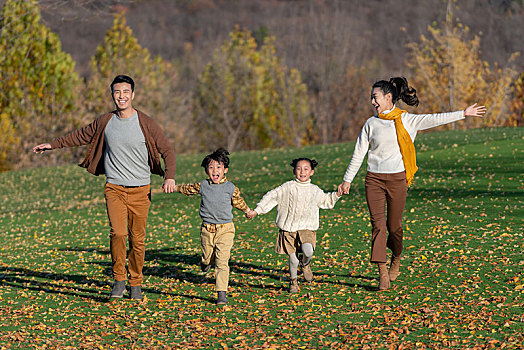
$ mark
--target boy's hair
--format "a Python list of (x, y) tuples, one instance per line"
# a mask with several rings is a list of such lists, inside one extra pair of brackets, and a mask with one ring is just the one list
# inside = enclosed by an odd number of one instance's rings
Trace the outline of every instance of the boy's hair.
[(293, 160), (290, 164), (293, 168), (295, 170), (298, 163), (298, 162), (303, 161), (308, 161), (310, 164), (312, 171), (318, 164), (318, 162), (316, 160), (304, 157), (300, 157), (302, 158), (293, 159)]
[(135, 84), (132, 78), (126, 75), (119, 75), (117, 76), (116, 76), (111, 84), (111, 92), (113, 92), (113, 88), (115, 84), (122, 83), (127, 83), (131, 85), (131, 89), (133, 93)]
[(230, 153), (225, 149), (223, 148), (219, 148), (212, 153), (206, 156), (203, 160), (201, 164), (202, 167), (206, 169), (209, 165), (211, 161), (212, 160), (213, 160), (224, 165), (224, 168), (228, 168), (230, 161), (229, 157), (228, 157)]

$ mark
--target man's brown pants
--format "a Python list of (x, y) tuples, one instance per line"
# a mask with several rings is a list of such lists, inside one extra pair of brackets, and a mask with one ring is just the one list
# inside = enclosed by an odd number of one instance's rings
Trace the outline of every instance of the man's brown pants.
[(407, 196), (407, 185), (405, 172), (390, 174), (383, 174), (368, 172), (365, 179), (365, 188), (366, 198), (372, 226), (372, 240), (371, 263), (386, 263), (386, 248), (390, 248), (394, 256), (400, 256), (403, 248), (403, 239), (402, 218)]
[(110, 223), (110, 246), (112, 262), (113, 278), (117, 281), (122, 281), (127, 280), (126, 261), (126, 240), (129, 239), (129, 282), (130, 286), (140, 286), (143, 280), (143, 276), (142, 272), (145, 258), (145, 241), (146, 225), (150, 203), (150, 185), (135, 187), (127, 187), (106, 183), (105, 190), (105, 195), (107, 211)]

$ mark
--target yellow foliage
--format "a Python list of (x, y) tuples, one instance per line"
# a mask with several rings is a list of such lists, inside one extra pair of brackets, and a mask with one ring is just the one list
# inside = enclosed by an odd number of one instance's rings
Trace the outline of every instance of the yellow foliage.
[(187, 127), (180, 122), (181, 116), (180, 108), (184, 107), (183, 102), (184, 96), (178, 90), (178, 75), (174, 66), (160, 57), (152, 57), (148, 49), (142, 47), (127, 24), (123, 14), (117, 14), (114, 19), (113, 26), (106, 33), (103, 43), (99, 45), (95, 54), (90, 63), (92, 74), (87, 85), (87, 118), (91, 120), (98, 115), (113, 110), (114, 106), (111, 96), (110, 85), (115, 76), (122, 74), (132, 77), (135, 82), (136, 95), (132, 105), (148, 114), (159, 122), (168, 136), (176, 146), (183, 145), (179, 148), (186, 148), (193, 141), (188, 133)]
[(0, 135), (3, 135), (0, 139), (0, 171), (4, 171), (9, 170), (11, 166), (8, 160), (8, 156), (11, 151), (17, 148), (19, 142), (19, 138), (15, 136), (15, 131), (11, 123), (9, 116), (5, 113), (0, 113)]
[[(40, 20), (40, 12), (36, 1), (32, 0), (25, 1), (7, 0), (2, 7), (0, 45), (0, 80), (2, 84), (2, 94), (0, 94), (0, 109), (4, 115), (2, 122), (4, 131), (10, 130), (21, 143), (18, 152), (8, 152), (8, 159), (3, 161), (18, 166), (33, 164), (27, 149), (43, 138), (53, 138), (57, 129), (70, 128), (76, 122), (72, 112), (74, 108), (74, 91), (79, 83), (79, 78), (74, 70), (75, 66), (71, 56), (62, 51), (58, 36), (50, 31)], [(12, 141), (4, 141), (6, 145)]]
[[(469, 28), (459, 23), (453, 25), (450, 21), (441, 28), (428, 27), (430, 38), (422, 35), (419, 42), (411, 43), (407, 45), (409, 52), (406, 64), (412, 71), (411, 83), (417, 90), (421, 102), (421, 106), (429, 112), (461, 110), (474, 103), (486, 105), (487, 111), (485, 118), (467, 119), (467, 125), (471, 127), (513, 125), (512, 116), (507, 111), (508, 101), (511, 97), (511, 85), (516, 72), (510, 67), (500, 68), (497, 63), (491, 65), (480, 58), (480, 39), (477, 35), (468, 40)], [(516, 58), (518, 54), (513, 54), (510, 63)]]
[[(306, 85), (301, 81), (300, 73), (296, 70), (287, 68), (276, 55), (273, 37), (267, 36), (260, 48), (249, 31), (241, 30), (237, 26), (220, 48), (214, 52), (213, 58), (199, 78), (194, 100), (194, 118), (202, 133), (210, 137), (204, 137), (205, 147), (210, 148), (220, 145), (226, 145), (230, 150), (239, 149), (249, 149), (293, 145), (297, 146), (307, 142), (308, 110)], [(210, 145), (210, 140), (215, 143)]]

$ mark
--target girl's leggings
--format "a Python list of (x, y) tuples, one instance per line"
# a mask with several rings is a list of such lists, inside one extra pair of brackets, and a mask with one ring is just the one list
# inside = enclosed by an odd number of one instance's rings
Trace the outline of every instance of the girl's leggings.
[[(298, 265), (299, 267), (300, 262), (296, 254), (297, 253), (293, 253), (289, 255), (289, 264), (290, 278), (292, 279), (296, 279), (297, 277)], [(305, 243), (301, 245), (301, 249), (304, 256), (303, 261), (303, 265), (308, 265), (310, 262), (314, 252), (313, 245), (309, 243)]]

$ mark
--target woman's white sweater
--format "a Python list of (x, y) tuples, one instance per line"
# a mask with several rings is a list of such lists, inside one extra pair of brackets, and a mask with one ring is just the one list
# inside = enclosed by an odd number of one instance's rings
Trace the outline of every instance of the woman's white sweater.
[[(388, 174), (401, 172), (405, 170), (404, 164), (398, 143), (395, 127), (394, 120), (384, 120), (375, 116), (368, 119), (364, 125), (356, 142), (352, 158), (344, 176), (344, 181), (348, 182), (352, 182), (362, 163), (367, 153), (368, 154), (367, 165), (367, 170), (371, 172)], [(403, 125), (409, 134), (414, 143), (417, 131), (427, 129), (441, 125), (464, 119), (464, 111), (458, 111), (456, 112), (429, 114), (417, 114), (403, 113), (401, 117)], [(390, 111), (384, 111), (385, 114)]]
[(306, 229), (316, 231), (319, 226), (319, 209), (333, 209), (339, 198), (336, 192), (326, 193), (317, 186), (311, 183), (311, 181), (301, 182), (295, 179), (294, 181), (289, 181), (266, 193), (258, 204), (254, 210), (259, 214), (264, 214), (268, 212), (277, 205), (277, 214), (276, 223), (279, 228), (285, 231), (292, 232)]

